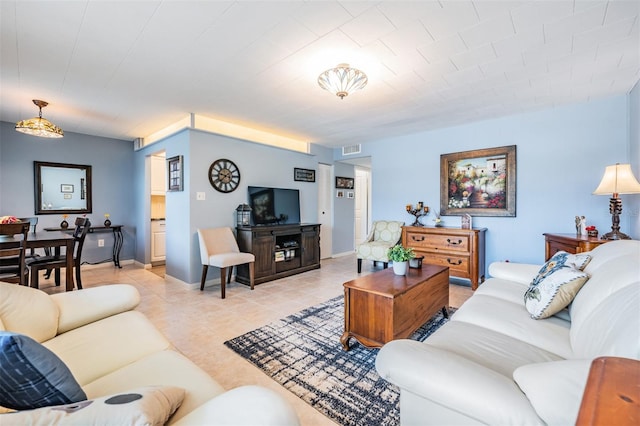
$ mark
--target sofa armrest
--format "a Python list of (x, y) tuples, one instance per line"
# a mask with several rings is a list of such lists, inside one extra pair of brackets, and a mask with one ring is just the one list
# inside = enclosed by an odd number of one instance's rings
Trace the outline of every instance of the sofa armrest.
[(521, 283), (529, 285), (538, 273), (542, 265), (506, 262), (492, 262), (489, 267), (489, 275), (492, 277)]
[(114, 284), (51, 295), (51, 299), (57, 304), (59, 309), (58, 334), (60, 334), (79, 327), (120, 313), (132, 310), (140, 303), (140, 295), (136, 288), (128, 284)]
[(242, 386), (226, 392), (208, 401), (174, 423), (175, 426), (198, 425), (235, 425), (298, 426), (299, 422), (296, 414), (292, 407), (280, 396), (272, 390), (258, 386)]
[(381, 377), (400, 387), (402, 392), (406, 391), (431, 401), (439, 405), (460, 413), (486, 424), (538, 424), (542, 423), (526, 397), (512, 379), (454, 353), (434, 347), (428, 344), (411, 340), (396, 340), (383, 345), (376, 359), (376, 368)]

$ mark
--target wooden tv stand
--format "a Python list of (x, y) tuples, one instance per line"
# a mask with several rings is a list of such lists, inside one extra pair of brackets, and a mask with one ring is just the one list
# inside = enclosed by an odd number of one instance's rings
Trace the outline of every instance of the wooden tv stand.
[[(311, 270), (320, 268), (320, 224), (304, 224), (253, 226), (240, 226), (236, 228), (239, 251), (252, 253), (255, 257), (254, 272), (254, 284), (258, 284)], [(249, 272), (248, 265), (238, 265), (237, 270), (236, 281), (249, 285)]]

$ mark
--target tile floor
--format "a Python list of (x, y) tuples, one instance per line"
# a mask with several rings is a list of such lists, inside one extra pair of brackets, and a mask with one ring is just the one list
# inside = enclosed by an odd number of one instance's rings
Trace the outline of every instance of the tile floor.
[[(163, 279), (163, 267), (149, 271), (130, 264), (119, 270), (110, 266), (82, 270), (82, 280), (85, 288), (113, 283), (130, 283), (138, 289), (142, 297), (139, 307), (165, 335), (177, 349), (206, 371), (227, 389), (249, 384), (257, 384), (273, 389), (289, 401), (295, 409), (303, 425), (334, 425), (335, 423), (270, 379), (258, 369), (224, 346), (223, 342), (285, 316), (343, 294), (343, 283), (357, 277), (355, 255), (322, 261), (320, 269), (255, 286), (255, 291), (250, 291), (249, 287), (233, 282), (227, 285), (226, 299), (220, 299), (220, 285), (207, 286), (203, 292), (199, 291), (199, 285), (186, 285)], [(450, 286), (450, 306), (459, 307), (472, 293), (469, 285), (455, 281)], [(49, 293), (63, 291), (55, 286), (52, 279), (47, 280), (41, 277), (40, 288)], [(371, 262), (364, 262), (362, 275), (374, 272)]]

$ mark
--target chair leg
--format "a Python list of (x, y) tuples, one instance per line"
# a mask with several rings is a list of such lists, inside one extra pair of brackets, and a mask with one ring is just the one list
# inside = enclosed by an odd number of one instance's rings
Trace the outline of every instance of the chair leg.
[(76, 286), (78, 290), (81, 290), (83, 288), (81, 280), (81, 275), (80, 266), (76, 264), (75, 268), (76, 282)]
[(358, 257), (357, 262), (357, 273), (361, 273), (362, 265), (362, 259), (359, 259)]
[(386, 269), (388, 268), (388, 262), (383, 262), (383, 268)]
[[(233, 268), (233, 266), (232, 266), (228, 268), (230, 269), (229, 270), (227, 276), (227, 282), (231, 283), (231, 279)], [(237, 272), (237, 266), (236, 268), (236, 274)]]
[(221, 283), (221, 298), (224, 299), (225, 299), (226, 295), (225, 296), (226, 284), (226, 269), (228, 268), (220, 268), (221, 273), (220, 277)]
[(39, 288), (39, 274), (40, 270), (32, 267), (30, 273), (30, 287), (35, 288)]
[(250, 286), (251, 290), (254, 290), (254, 262), (250, 262), (249, 265), (249, 270)]
[(55, 268), (54, 272), (55, 284), (56, 286), (60, 286), (61, 281), (60, 278), (61, 274), (60, 272), (60, 268)]
[(203, 265), (202, 273), (200, 290), (203, 291), (207, 274), (208, 269), (208, 265)]

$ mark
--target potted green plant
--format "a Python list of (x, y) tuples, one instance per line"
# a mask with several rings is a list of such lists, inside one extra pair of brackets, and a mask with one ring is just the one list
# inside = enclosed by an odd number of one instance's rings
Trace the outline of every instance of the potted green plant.
[(406, 248), (399, 244), (398, 244), (388, 249), (387, 255), (388, 259), (393, 262), (393, 270), (396, 275), (405, 275), (408, 268), (408, 264), (409, 260), (414, 258), (415, 254), (413, 248)]

